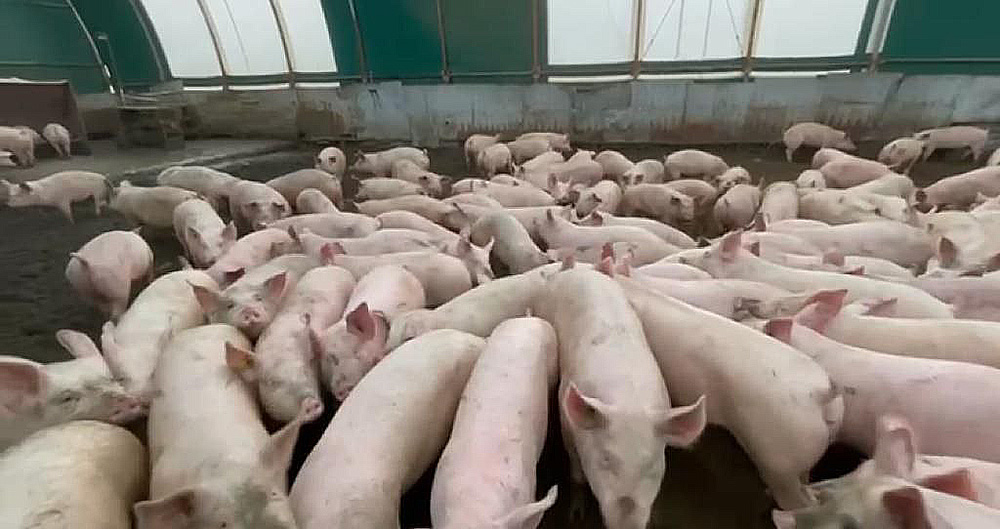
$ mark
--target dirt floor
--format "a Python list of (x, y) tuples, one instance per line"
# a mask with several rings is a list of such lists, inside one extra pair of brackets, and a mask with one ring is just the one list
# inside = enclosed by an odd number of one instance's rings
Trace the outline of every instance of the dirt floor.
[[(69, 358), (58, 346), (53, 335), (60, 328), (78, 329), (97, 339), (103, 318), (75, 297), (63, 275), (69, 253), (103, 231), (132, 228), (114, 211), (96, 218), (90, 202), (75, 207), (76, 223), (71, 225), (54, 209), (0, 207), (0, 231), (3, 235), (0, 270), (4, 288), (0, 288), (0, 352), (47, 362)], [(693, 450), (668, 450), (666, 478), (654, 509), (652, 528), (750, 529), (771, 527), (770, 512), (772, 505), (749, 459), (726, 432), (711, 428)], [(596, 503), (588, 501), (584, 522), (569, 520), (570, 485), (557, 422), (553, 420), (539, 471), (539, 497), (554, 483), (559, 483), (559, 502), (545, 518), (542, 528), (574, 527), (583, 529), (601, 526)], [(724, 157), (731, 165), (743, 165), (755, 177), (771, 181), (792, 179), (807, 166), (812, 153), (803, 149), (792, 164), (786, 162), (781, 146), (727, 145), (703, 147)], [(316, 148), (306, 145), (296, 150), (222, 162), (214, 166), (245, 179), (264, 180), (311, 165)], [(97, 161), (87, 156), (75, 159), (80, 168), (103, 164), (114, 181), (126, 174), (137, 184), (149, 185), (158, 170), (146, 170), (129, 163), (108, 164), (106, 158), (119, 156), (111, 149), (96, 150)], [(430, 493), (430, 471), (405, 498), (402, 514), (404, 527), (429, 526), (427, 499)], [(937, 156), (928, 163), (917, 165), (912, 176), (920, 184), (971, 169), (973, 164), (954, 155)], [(433, 171), (459, 179), (467, 174), (460, 145), (430, 149)], [(180, 247), (169, 233), (143, 233), (155, 251), (158, 274), (176, 269)], [(614, 148), (633, 159), (659, 158), (674, 149), (660, 145), (584, 145), (591, 149)], [(857, 454), (839, 452), (825, 460), (816, 471), (816, 478), (839, 475), (857, 463)], [(325, 420), (305, 428), (296, 465), (325, 427)], [(147, 153), (141, 162), (151, 166), (176, 162), (177, 155)], [(60, 160), (47, 168), (45, 159), (31, 174), (35, 177), (74, 166)], [(878, 145), (862, 145), (861, 154), (873, 158)], [(17, 177), (17, 170), (5, 170), (0, 178)], [(388, 145), (365, 144), (366, 151)], [(355, 186), (345, 181), (348, 197)], [(347, 148), (349, 158), (355, 149)]]

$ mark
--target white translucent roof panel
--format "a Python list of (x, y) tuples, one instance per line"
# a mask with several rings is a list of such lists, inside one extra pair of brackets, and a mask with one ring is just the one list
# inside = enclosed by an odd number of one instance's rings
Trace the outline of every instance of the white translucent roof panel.
[(743, 53), (749, 13), (746, 0), (647, 0), (643, 42), (640, 54), (643, 60), (663, 61), (682, 60), (723, 59), (741, 57)]
[(221, 75), (221, 71), (208, 28), (196, 0), (141, 0), (164, 51), (170, 70), (175, 77), (208, 77)]
[(868, 0), (764, 0), (755, 55), (763, 57), (813, 57), (847, 55), (853, 54)]
[(287, 30), (293, 54), (295, 70), (301, 72), (336, 72), (336, 64), (329, 31), (320, 0), (278, 0)]
[(635, 7), (634, 0), (548, 0), (548, 63), (553, 64), (586, 64), (632, 61), (634, 41), (632, 30)]
[(218, 31), (220, 42), (230, 75), (252, 75), (275, 74), (288, 72), (280, 35), (269, 0), (206, 0), (206, 4)]

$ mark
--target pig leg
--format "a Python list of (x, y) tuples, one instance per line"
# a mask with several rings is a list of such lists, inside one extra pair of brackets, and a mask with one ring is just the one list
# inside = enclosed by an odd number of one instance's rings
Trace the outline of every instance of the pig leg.
[(58, 208), (72, 225), (74, 221), (72, 209), (72, 205), (71, 201), (65, 201), (58, 204)]
[(927, 161), (935, 150), (936, 148), (934, 144), (930, 143), (925, 145), (922, 160)]
[(587, 491), (588, 486), (581, 462), (571, 436), (572, 428), (560, 405), (560, 420), (563, 442), (568, 457), (571, 483), (568, 493), (569, 515), (569, 520), (580, 522), (586, 517)]
[(978, 142), (977, 143), (970, 145), (970, 152), (973, 161), (977, 161), (981, 156), (984, 149), (984, 143)]

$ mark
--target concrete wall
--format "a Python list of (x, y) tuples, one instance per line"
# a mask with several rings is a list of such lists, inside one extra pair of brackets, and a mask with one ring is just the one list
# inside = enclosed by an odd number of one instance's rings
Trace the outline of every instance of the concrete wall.
[(955, 123), (1000, 124), (1000, 76), (910, 76), (860, 73), (832, 75), (818, 78), (770, 78), (740, 81), (643, 81), (623, 83), (575, 85), (555, 84), (511, 85), (406, 85), (396, 82), (291, 91), (217, 93), (189, 92), (186, 97), (197, 113), (202, 133), (221, 135), (396, 140), (432, 147), (440, 141), (460, 140), (472, 132), (508, 132), (530, 130), (570, 131), (578, 141), (688, 144), (775, 141), (790, 123), (811, 120), (821, 121), (847, 130), (858, 139), (885, 140), (923, 128)]

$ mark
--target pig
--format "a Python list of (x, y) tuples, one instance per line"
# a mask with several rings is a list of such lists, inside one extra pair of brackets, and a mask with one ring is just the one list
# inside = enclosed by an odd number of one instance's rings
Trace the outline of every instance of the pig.
[(992, 277), (956, 277), (952, 278), (920, 278), (909, 280), (908, 284), (931, 294), (954, 307), (956, 318), (965, 319), (974, 319), (1000, 322), (1000, 281)]
[(637, 269), (632, 275), (636, 283), (650, 290), (655, 291), (728, 319), (744, 319), (753, 312), (760, 313), (755, 307), (785, 299), (792, 295), (789, 291), (759, 282), (731, 279), (680, 280), (646, 275)]
[(907, 200), (913, 195), (914, 189), (914, 183), (908, 176), (890, 172), (885, 174), (874, 180), (848, 188), (849, 191), (868, 193), (899, 197)]
[(830, 498), (859, 483), (885, 475), (897, 477), (918, 485), (968, 499), (995, 509), (1000, 507), (1000, 464), (962, 457), (930, 455), (918, 453), (923, 447), (919, 445), (913, 428), (907, 419), (898, 414), (887, 414), (880, 418), (873, 457), (845, 476), (812, 484), (810, 488), (825, 498)]
[(791, 126), (783, 133), (783, 142), (786, 147), (785, 151), (787, 161), (792, 162), (794, 152), (802, 145), (819, 148), (830, 147), (844, 151), (853, 151), (857, 148), (848, 136), (846, 132), (838, 130), (824, 124), (813, 122), (801, 122)]
[(989, 133), (988, 129), (972, 126), (952, 126), (948, 127), (928, 129), (913, 134), (913, 138), (924, 143), (923, 160), (927, 160), (936, 149), (970, 149), (969, 154), (974, 161), (979, 159), (983, 153)]
[(911, 217), (911, 211), (906, 201), (900, 197), (874, 194), (861, 191), (848, 191), (836, 189), (823, 189), (801, 194), (799, 202), (799, 215), (805, 219), (818, 220), (831, 225), (845, 224), (886, 219), (906, 223)]
[(358, 150), (355, 154), (355, 161), (351, 167), (354, 172), (377, 177), (387, 177), (391, 175), (393, 164), (399, 160), (408, 160), (412, 162), (420, 169), (427, 170), (430, 166), (430, 160), (426, 150), (410, 147), (396, 147), (391, 149), (370, 153), (364, 153)]
[[(844, 395), (844, 419), (836, 439), (867, 454), (874, 453), (879, 421), (884, 414), (899, 414), (907, 417), (919, 433), (928, 451), (935, 454), (972, 457), (994, 461), (1000, 459), (1000, 433), (988, 426), (996, 403), (991, 403), (988, 389), (1000, 381), (1000, 370), (968, 363), (891, 355), (841, 344), (789, 319), (775, 319), (765, 326), (765, 333), (798, 349), (820, 364), (837, 387), (853, 389)], [(957, 401), (968, 404), (957, 409), (952, 405)], [(944, 434), (962, 431), (962, 435)]]
[(435, 252), (401, 252), (374, 256), (331, 255), (327, 260), (333, 264), (348, 269), (356, 278), (360, 278), (374, 268), (385, 265), (399, 265), (415, 275), (423, 286), (427, 305), (431, 307), (436, 307), (467, 291), (472, 288), (472, 280), (464, 262), (456, 257)]
[(147, 407), (156, 390), (152, 386), (153, 373), (161, 353), (176, 333), (205, 323), (205, 315), (192, 289), (193, 285), (214, 292), (218, 292), (218, 285), (206, 273), (194, 270), (181, 270), (161, 276), (140, 292), (131, 306), (119, 319), (117, 323), (109, 321), (104, 324), (101, 335), (101, 346), (107, 362), (126, 391), (140, 400)]
[(326, 329), (340, 320), (355, 285), (354, 277), (346, 270), (333, 266), (322, 266), (306, 272), (289, 295), (273, 320), (261, 335), (255, 346), (250, 370), (256, 382), (263, 407), (268, 416), (282, 424), (293, 421), (305, 402), (319, 402), (321, 398), (318, 366), (313, 354), (310, 328)]
[(306, 459), (293, 485), (290, 496), (295, 519), (301, 529), (313, 529), (335, 527), (347, 529), (389, 528), (398, 526), (400, 496), (432, 465), (448, 439), (462, 391), (484, 344), (483, 339), (452, 330), (437, 330), (402, 346), (374, 367), (342, 404), (321, 438)]
[[(980, 230), (979, 232), (965, 233), (937, 237), (937, 248), (934, 258), (928, 260), (926, 272), (920, 277), (953, 277), (965, 275), (980, 275), (994, 271), (1000, 268), (1000, 249), (996, 243), (992, 233), (986, 230)], [(957, 235), (966, 235), (969, 237), (958, 238)]]
[(471, 170), (476, 167), (479, 153), (488, 147), (497, 143), (500, 141), (500, 135), (471, 134), (464, 142), (464, 151), (467, 169)]
[(718, 226), (724, 231), (740, 228), (747, 226), (753, 221), (761, 202), (761, 190), (756, 186), (745, 184), (736, 184), (717, 200), (713, 209), (714, 218)]
[(631, 307), (622, 289), (613, 279), (595, 271), (580, 268), (562, 271), (553, 275), (535, 303), (536, 313), (551, 323), (557, 334), (560, 376), (558, 402), (563, 438), (570, 461), (570, 474), (580, 501), (579, 489), (586, 481), (597, 499), (605, 526), (613, 529), (645, 527), (665, 471), (664, 446), (686, 447), (695, 442), (705, 427), (707, 413), (705, 400), (699, 397), (692, 404), (673, 408), (662, 377), (644, 334), (642, 323)]
[(424, 217), (412, 212), (403, 210), (391, 211), (380, 214), (375, 217), (380, 229), (409, 229), (422, 231), (435, 238), (440, 239), (445, 239), (456, 236), (453, 232), (431, 221)]
[(408, 159), (400, 159), (393, 163), (391, 169), (391, 177), (419, 185), (428, 195), (439, 197), (443, 195), (443, 190), (441, 182), (442, 177), (423, 168), (419, 165)]
[(1000, 195), (1000, 166), (988, 166), (956, 175), (945, 177), (922, 189), (917, 189), (913, 195), (916, 202), (929, 208), (935, 206), (940, 208), (949, 207), (960, 209), (967, 209), (976, 199), (979, 194), (991, 197)]
[(668, 154), (663, 161), (667, 180), (675, 180), (687, 177), (712, 178), (725, 172), (729, 167), (721, 157), (696, 149), (685, 149)]
[(328, 238), (316, 235), (307, 230), (295, 234), (295, 238), (301, 245), (303, 253), (319, 259), (323, 257), (324, 246), (331, 244), (337, 245), (339, 253), (346, 253), (350, 255), (378, 255), (392, 253), (414, 251), (431, 251), (437, 249), (436, 240), (426, 233), (418, 230), (400, 229), (381, 229), (367, 236), (359, 238)]
[(477, 165), (480, 169), (487, 177), (491, 177), (500, 172), (511, 172), (513, 160), (511, 152), (507, 145), (502, 143), (495, 143), (483, 149), (477, 156)]
[(718, 193), (712, 185), (704, 181), (695, 179), (679, 179), (664, 183), (663, 188), (676, 190), (694, 199), (696, 216), (700, 217), (707, 213), (711, 213), (715, 201), (718, 195)]
[(310, 338), (314, 353), (319, 360), (321, 375), (324, 384), (338, 400), (343, 401), (359, 382), (389, 351), (387, 344), (390, 323), (397, 315), (425, 307), (425, 297), (423, 287), (417, 277), (399, 265), (382, 265), (374, 268), (359, 279), (347, 302), (342, 319), (327, 329), (310, 328)]
[(572, 186), (577, 185), (590, 186), (594, 185), (602, 179), (603, 175), (603, 167), (595, 161), (584, 157), (580, 158), (572, 158), (561, 164), (557, 164), (549, 168), (549, 175), (555, 175), (559, 182), (566, 183)]
[(579, 222), (580, 226), (631, 226), (643, 228), (657, 236), (665, 242), (682, 249), (695, 248), (696, 242), (685, 233), (671, 226), (655, 220), (638, 217), (621, 217), (612, 215), (595, 209), (590, 215)]
[(519, 164), (532, 159), (549, 151), (553, 150), (547, 140), (543, 138), (525, 138), (506, 143), (506, 145), (511, 154), (513, 162)]
[(833, 148), (820, 148), (815, 153), (811, 161), (811, 169), (817, 170), (827, 163), (834, 161), (842, 160), (861, 159), (858, 157)]
[[(639, 319), (675, 403), (690, 405), (705, 398), (708, 422), (725, 427), (749, 455), (778, 505), (787, 509), (805, 507), (813, 502), (801, 479), (820, 459), (838, 430), (844, 413), (844, 399), (820, 365), (799, 351), (752, 329), (687, 304), (664, 294), (646, 289), (637, 281), (619, 277), (618, 281)], [(753, 351), (753, 362), (740, 361), (747, 351)]]
[(531, 307), (536, 297), (544, 288), (546, 279), (540, 274), (531, 273), (514, 275), (495, 280), (486, 285), (469, 291), (432, 310), (415, 310), (401, 314), (393, 319), (388, 335), (387, 348), (392, 349), (411, 339), (436, 329), (448, 328), (458, 330), (484, 338), (489, 336), (499, 324), (509, 319), (524, 315)]
[(392, 178), (375, 177), (359, 181), (358, 186), (358, 190), (355, 196), (355, 200), (362, 201), (374, 199), (377, 200), (395, 198), (401, 196), (410, 195), (427, 194), (426, 190), (418, 184), (403, 180)]
[(633, 262), (637, 265), (652, 263), (680, 249), (666, 242), (644, 229), (632, 226), (577, 226), (549, 211), (536, 228), (541, 238), (550, 250), (567, 247), (587, 251), (587, 255), (593, 258), (586, 261), (597, 263), (602, 247), (605, 243), (625, 243), (633, 252)]
[(969, 211), (973, 213), (985, 211), (995, 211), (1000, 210), (1000, 194), (996, 197), (989, 197), (978, 192), (973, 208)]
[(35, 432), (51, 426), (87, 419), (120, 424), (125, 424), (141, 417), (146, 412), (139, 401), (125, 391), (96, 346), (86, 335), (73, 330), (61, 330), (56, 333), (56, 341), (75, 358), (67, 361), (42, 364), (21, 357), (0, 355), (0, 411), (0, 452)]
[(555, 151), (566, 152), (572, 149), (570, 142), (569, 135), (564, 133), (542, 132), (530, 132), (519, 135), (515, 140), (525, 140), (542, 139), (546, 141), (551, 149)]
[(132, 291), (139, 285), (152, 280), (154, 270), (153, 265), (153, 253), (148, 244), (137, 233), (126, 231), (109, 231), (96, 236), (71, 255), (65, 270), (65, 277), (79, 296), (98, 308), (105, 315), (116, 320), (126, 311)]
[(83, 529), (131, 529), (131, 505), (145, 497), (147, 492), (148, 475), (146, 450), (138, 439), (124, 428), (94, 421), (75, 421), (38, 432), (16, 446), (0, 454), (0, 517), (11, 527), (71, 527)]
[(481, 246), (471, 243), (471, 228), (464, 228), (458, 237), (451, 237), (437, 242), (438, 247), (443, 253), (460, 259), (465, 265), (474, 286), (480, 285), (490, 281), (495, 277), (491, 266), (490, 257), (495, 241), (492, 237)]
[(614, 181), (610, 180), (604, 180), (591, 187), (586, 189), (581, 192), (575, 206), (576, 214), (582, 218), (596, 211), (612, 214), (616, 212), (621, 201), (623, 194), (621, 187)]
[(308, 188), (300, 192), (295, 201), (295, 211), (299, 214), (328, 213), (335, 213), (339, 212), (337, 207), (322, 191), (312, 188)]
[(315, 168), (320, 169), (341, 179), (346, 174), (346, 157), (341, 149), (331, 146), (321, 150), (317, 156), (315, 162)]
[(623, 188), (643, 183), (663, 183), (664, 180), (665, 170), (663, 163), (658, 160), (652, 159), (644, 159), (636, 163), (622, 174), (618, 181)]
[(650, 277), (683, 280), (708, 280), (713, 279), (711, 275), (693, 266), (677, 263), (662, 261), (637, 267), (634, 274)]
[(619, 211), (622, 215), (627, 216), (641, 215), (650, 217), (663, 223), (674, 226), (689, 224), (695, 220), (695, 199), (682, 192), (666, 186), (668, 184), (639, 184), (629, 187), (624, 191)]
[(853, 255), (877, 257), (888, 260), (907, 268), (923, 266), (934, 253), (932, 239), (925, 231), (903, 223), (885, 220), (872, 221), (834, 226), (805, 227), (780, 223), (769, 226), (769, 230), (793, 235), (812, 244), (822, 252), (836, 251), (843, 255)]
[(196, 267), (207, 268), (211, 266), (235, 244), (237, 237), (235, 222), (224, 223), (211, 205), (206, 201), (199, 199), (192, 199), (181, 203), (173, 211), (173, 226), (175, 235), (185, 254)]
[(230, 215), (240, 229), (246, 231), (255, 231), (265, 228), (271, 223), (287, 217), (292, 214), (291, 208), (286, 198), (276, 190), (269, 186), (262, 183), (249, 181), (240, 181), (230, 186), (228, 195)]
[(877, 160), (894, 170), (908, 175), (912, 168), (921, 157), (923, 153), (924, 146), (924, 142), (915, 138), (899, 138), (886, 144), (880, 151), (878, 155)]
[(573, 207), (567, 206), (530, 207), (522, 208), (506, 208), (504, 211), (514, 217), (528, 232), (532, 239), (537, 243), (542, 244), (543, 242), (537, 230), (538, 223), (545, 220), (548, 211), (552, 211), (554, 215), (560, 216), (567, 220), (574, 220), (574, 216)]
[(218, 259), (205, 272), (220, 286), (224, 287), (235, 281), (248, 270), (264, 264), (274, 258), (296, 249), (297, 245), (287, 231), (274, 228), (270, 228), (251, 233), (239, 239)]
[(131, 222), (153, 228), (173, 228), (173, 216), (175, 208), (187, 201), (200, 198), (197, 193), (184, 189), (166, 186), (148, 187), (135, 187), (127, 180), (122, 180), (114, 191), (109, 206), (113, 210), (120, 213)]
[(549, 150), (541, 153), (525, 161), (520, 165), (516, 165), (514, 171), (514, 176), (518, 178), (524, 179), (524, 174), (536, 172), (541, 172), (553, 165), (561, 163), (565, 161), (561, 153)]
[(874, 298), (842, 308), (847, 294), (840, 290), (816, 294), (814, 303), (795, 316), (796, 321), (844, 344), (894, 355), (965, 362), (984, 365), (996, 368), (1000, 365), (1000, 347), (996, 339), (1000, 332), (1000, 323), (974, 320), (917, 318), (904, 316), (895, 307), (896, 302), (891, 298)]
[(27, 132), (31, 135), (33, 143), (36, 147), (43, 144), (47, 143), (46, 139), (34, 129), (28, 126), (15, 126), (14, 128)]
[(300, 254), (288, 254), (274, 258), (264, 264), (248, 270), (220, 293), (199, 285), (191, 285), (199, 304), (212, 323), (225, 323), (235, 326), (252, 339), (256, 339), (272, 320), (287, 293), (293, 290), (299, 278), (309, 270), (320, 265), (320, 261), (313, 257)]
[(504, 174), (503, 173), (494, 175), (489, 181), (492, 183), (514, 186), (518, 186), (522, 184), (522, 181), (516, 178), (509, 174)]
[(92, 172), (70, 170), (55, 173), (35, 181), (12, 184), (6, 180), (0, 180), (6, 188), (7, 202), (8, 207), (43, 206), (57, 207), (72, 224), (74, 222), (72, 208), (73, 203), (93, 198), (96, 216), (101, 214), (101, 209), (109, 203), (113, 188), (104, 175)]
[(56, 123), (48, 123), (42, 130), (42, 135), (45, 139), (54, 149), (60, 158), (71, 158), (71, 137), (69, 132), (63, 125)]
[(34, 150), (35, 144), (32, 132), (30, 132), (13, 127), (2, 126), (0, 129), (0, 149), (9, 151), (17, 157), (17, 165), (24, 167), (29, 167), (35, 165), (35, 157)]
[(744, 248), (749, 249), (754, 247), (758, 249), (757, 255), (765, 255), (774, 253), (789, 254), (797, 256), (822, 257), (823, 253), (817, 246), (807, 241), (795, 236), (794, 232), (787, 233), (775, 232), (743, 232), (742, 243)]
[(896, 309), (899, 317), (948, 319), (954, 317), (950, 306), (917, 289), (906, 285), (845, 274), (794, 269), (768, 262), (741, 248), (742, 233), (738, 231), (726, 235), (705, 254), (686, 263), (697, 266), (718, 278), (732, 278), (763, 282), (797, 293), (818, 289), (834, 289), (845, 288), (849, 290), (850, 301), (874, 297), (889, 296), (898, 298)]
[(535, 244), (527, 230), (511, 215), (505, 211), (500, 211), (480, 218), (472, 227), (470, 235), (471, 243), (478, 245), (488, 245), (492, 240), (491, 253), (501, 263), (505, 266), (510, 274), (519, 274), (548, 263), (549, 259)]
[(379, 228), (378, 222), (364, 214), (343, 212), (296, 215), (279, 220), (268, 225), (269, 228), (274, 228), (286, 232), (290, 228), (298, 231), (309, 230), (318, 235), (329, 237), (361, 237), (371, 234)]
[(824, 165), (818, 169), (823, 174), (825, 185), (831, 188), (847, 188), (858, 185), (877, 179), (892, 171), (887, 166), (875, 161), (853, 157), (849, 159), (834, 160)]
[(796, 186), (801, 189), (826, 189), (827, 187), (825, 176), (819, 170), (813, 169), (807, 169), (800, 173), (795, 182)]
[(390, 211), (403, 210), (414, 212), (434, 222), (441, 224), (446, 216), (454, 210), (450, 205), (432, 197), (420, 195), (408, 195), (390, 199), (378, 200), (369, 200), (357, 204), (358, 212), (373, 217)]
[(489, 181), (479, 178), (472, 177), (468, 178), (465, 178), (454, 183), (451, 187), (451, 191), (453, 195), (469, 193), (473, 193), (478, 187), (486, 187)]
[(295, 203), (300, 193), (306, 189), (316, 189), (320, 191), (337, 206), (341, 206), (343, 202), (343, 195), (340, 178), (324, 170), (307, 168), (294, 171), (267, 181), (266, 185), (277, 191), (282, 195), (289, 204)]
[[(483, 192), (475, 192), (455, 194), (442, 200), (447, 204), (459, 204), (463, 206), (467, 205), (487, 209), (494, 209), (499, 210), (505, 206), (487, 194), (488, 186), (493, 186), (496, 188), (510, 188), (514, 186), (499, 184), (495, 184), (491, 182), (479, 189)], [(543, 193), (532, 194), (530, 190), (539, 191), (531, 186), (523, 186), (530, 191), (528, 196), (543, 196), (547, 200), (551, 200), (551, 197)], [(507, 193), (507, 189), (503, 189), (498, 192), (505, 196), (520, 198), (517, 191)]]
[(799, 198), (796, 185), (791, 182), (776, 182), (767, 186), (764, 190), (760, 208), (760, 213), (763, 221), (767, 224), (783, 220), (799, 218)]
[(750, 174), (746, 169), (740, 166), (731, 167), (721, 174), (712, 177), (710, 182), (718, 191), (718, 195), (722, 196), (730, 189), (737, 185), (742, 184), (748, 185), (752, 183)]
[(204, 197), (219, 213), (228, 212), (228, 198), (229, 188), (241, 180), (227, 173), (207, 167), (197, 166), (175, 166), (163, 170), (157, 177), (157, 185), (177, 187), (193, 191)]
[(828, 252), (822, 256), (808, 255), (785, 254), (777, 250), (772, 249), (761, 252), (758, 245), (756, 249), (750, 248), (751, 252), (769, 261), (789, 267), (811, 270), (824, 270), (851, 273), (882, 279), (893, 280), (910, 280), (914, 278), (911, 271), (890, 261), (874, 257), (860, 256), (845, 256), (836, 252)]
[[(535, 529), (546, 511), (556, 500), (557, 487), (553, 486), (542, 500), (535, 501), (535, 468), (545, 442), (549, 396), (558, 379), (555, 332), (547, 322), (538, 318), (518, 318), (505, 321), (493, 331), (473, 369), (458, 405), (450, 438), (437, 465), (431, 493), (431, 518), (433, 526), (440, 529), (496, 526)], [(505, 387), (508, 380), (520, 380), (516, 388)], [(509, 433), (498, 437), (497, 431)]]
[(987, 161), (986, 166), (993, 166), (1000, 165), (1000, 148), (996, 148), (990, 156)]
[(551, 206), (555, 204), (555, 200), (550, 194), (543, 190), (535, 188), (534, 186), (512, 186), (497, 184), (491, 182), (483, 186), (476, 189), (474, 193), (484, 194), (492, 198), (505, 207), (522, 207)]
[(148, 426), (151, 476), (148, 500), (136, 503), (133, 508), (138, 529), (153, 529), (167, 527), (261, 527), (292, 529), (296, 527), (286, 494), (286, 474), (301, 423), (318, 415), (319, 403), (312, 401), (303, 406), (298, 418), (270, 436), (262, 423), (252, 384), (240, 378), (240, 368), (249, 361), (246, 355), (251, 343), (235, 328), (221, 323), (182, 331), (170, 341), (155, 371), (154, 384), (159, 390), (151, 405)]
[(635, 164), (626, 157), (617, 151), (610, 150), (600, 151), (593, 159), (603, 167), (603, 178), (618, 181), (622, 175), (633, 168)]

